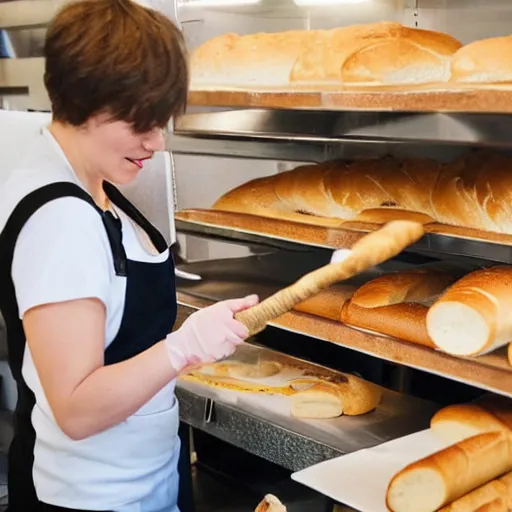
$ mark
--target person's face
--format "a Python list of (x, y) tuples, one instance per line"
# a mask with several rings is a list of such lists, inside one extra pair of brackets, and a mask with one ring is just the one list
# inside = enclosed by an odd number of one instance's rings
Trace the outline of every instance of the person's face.
[(110, 182), (121, 185), (131, 182), (149, 159), (153, 156), (154, 152), (165, 150), (164, 133), (162, 129), (157, 128), (145, 133), (136, 133), (130, 124), (124, 121), (113, 121), (106, 115), (100, 114), (90, 118), (87, 122), (85, 127), (87, 159), (89, 163), (89, 169), (103, 179)]

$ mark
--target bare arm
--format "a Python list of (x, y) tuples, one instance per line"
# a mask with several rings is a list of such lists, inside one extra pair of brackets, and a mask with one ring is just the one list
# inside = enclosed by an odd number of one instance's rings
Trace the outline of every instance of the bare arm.
[(83, 439), (116, 425), (134, 413), (192, 362), (210, 362), (232, 354), (236, 346), (249, 336), (247, 328), (233, 318), (234, 313), (256, 304), (258, 299), (255, 295), (246, 298), (221, 302), (197, 312), (190, 316), (179, 329), (151, 348), (128, 360), (104, 367), (104, 334), (106, 318), (104, 305), (99, 299), (84, 299), (49, 304), (32, 308), (25, 313), (23, 321), (28, 344), (44, 391), (57, 423), (66, 435), (75, 440)]
[(53, 413), (61, 429), (72, 439), (82, 439), (116, 425), (134, 413), (178, 374), (172, 366), (162, 341), (139, 355), (120, 363), (107, 366), (103, 366), (104, 352), (105, 308), (102, 302), (96, 299), (85, 299), (40, 306), (27, 311), (23, 321), (28, 343), (40, 380)]

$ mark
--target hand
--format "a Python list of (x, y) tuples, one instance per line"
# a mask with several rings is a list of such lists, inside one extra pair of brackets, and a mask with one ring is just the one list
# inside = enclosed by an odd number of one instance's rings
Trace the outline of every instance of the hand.
[(191, 365), (209, 363), (230, 356), (239, 344), (249, 337), (249, 332), (246, 326), (234, 319), (234, 314), (254, 306), (258, 303), (258, 298), (255, 294), (244, 298), (224, 301), (198, 311), (190, 316), (177, 331), (168, 335), (164, 342), (173, 368), (179, 372)]

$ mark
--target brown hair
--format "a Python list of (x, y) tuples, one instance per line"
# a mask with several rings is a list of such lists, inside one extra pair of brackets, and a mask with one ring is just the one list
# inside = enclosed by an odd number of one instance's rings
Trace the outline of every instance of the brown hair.
[(171, 117), (185, 111), (188, 86), (187, 56), (182, 34), (169, 18), (154, 10), (145, 8), (129, 0), (79, 0), (66, 5), (57, 15), (48, 27), (44, 49), (46, 59), (44, 81), (50, 98), (54, 120), (81, 126), (91, 115), (107, 112), (116, 120), (122, 120), (132, 123), (136, 132), (145, 132), (157, 126), (164, 127)]

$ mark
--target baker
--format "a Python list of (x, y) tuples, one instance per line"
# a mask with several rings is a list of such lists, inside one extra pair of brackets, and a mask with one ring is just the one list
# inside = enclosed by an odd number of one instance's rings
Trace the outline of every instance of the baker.
[(128, 512), (177, 512), (179, 439), (179, 413), (174, 391), (176, 377), (191, 364), (209, 362), (228, 356), (249, 335), (246, 327), (234, 319), (234, 314), (257, 303), (257, 296), (222, 302), (191, 315), (176, 332), (172, 332), (177, 310), (173, 261), (163, 236), (114, 186), (131, 182), (155, 152), (164, 149), (162, 128), (185, 108), (188, 84), (186, 53), (181, 33), (166, 16), (127, 0), (81, 0), (68, 4), (49, 25), (44, 50), (46, 60), (44, 80), (52, 106), (52, 122), (34, 138), (18, 166), (0, 192), (0, 306), (8, 331), (9, 363), (18, 388), (14, 438), (9, 455), (9, 511), (18, 512), (81, 510)]

